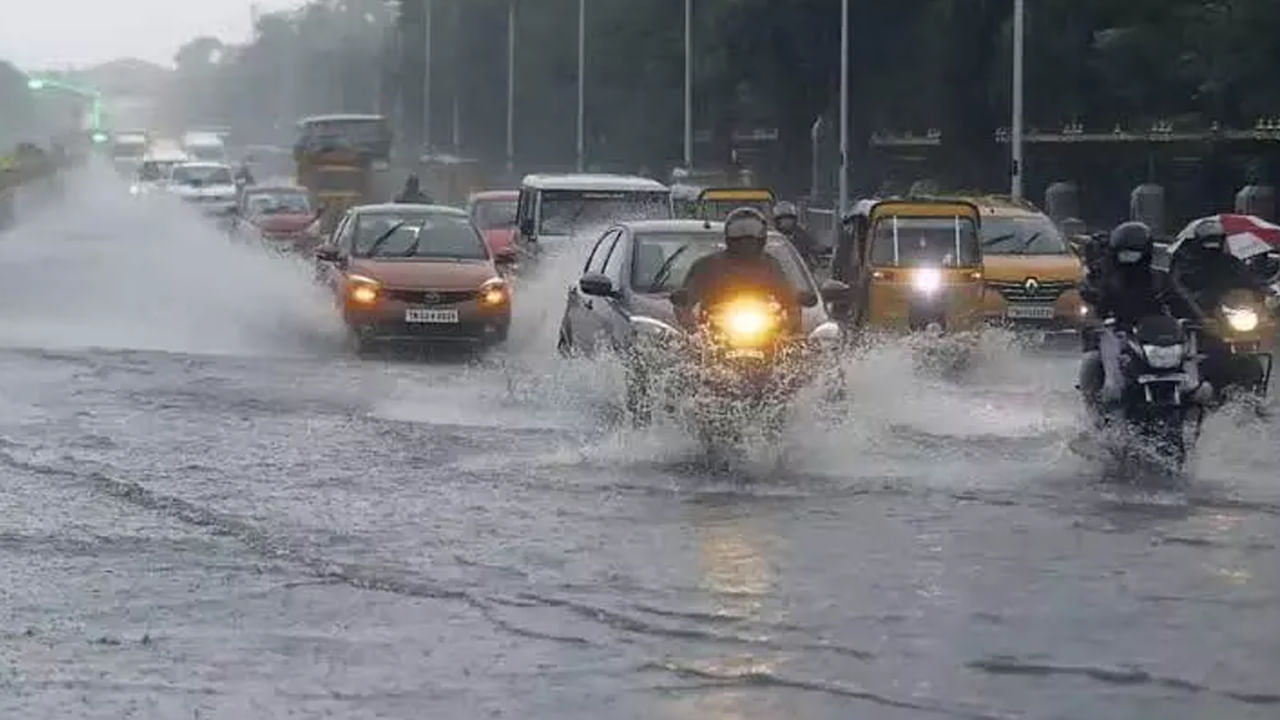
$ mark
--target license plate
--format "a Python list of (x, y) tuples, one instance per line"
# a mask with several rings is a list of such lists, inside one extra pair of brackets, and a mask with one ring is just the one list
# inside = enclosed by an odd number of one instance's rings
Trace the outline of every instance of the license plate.
[(1029, 319), (1050, 320), (1055, 318), (1055, 308), (1051, 305), (1013, 305), (1007, 308), (1006, 317), (1010, 319)]
[(1184, 383), (1189, 379), (1187, 375), (1183, 373), (1173, 373), (1164, 375), (1146, 374), (1140, 375), (1137, 380), (1139, 384), (1144, 385), (1156, 383)]
[(410, 323), (453, 324), (459, 323), (459, 315), (457, 309), (408, 308), (405, 312), (405, 322)]

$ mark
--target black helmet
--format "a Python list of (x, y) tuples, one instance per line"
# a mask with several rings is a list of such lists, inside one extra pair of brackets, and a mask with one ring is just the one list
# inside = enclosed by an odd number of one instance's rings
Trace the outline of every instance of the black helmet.
[(765, 247), (768, 231), (768, 221), (762, 213), (753, 208), (745, 207), (733, 210), (727, 215), (724, 228), (726, 247), (731, 254), (747, 256), (759, 255)]
[(1123, 266), (1130, 266), (1151, 264), (1154, 248), (1154, 241), (1149, 226), (1142, 222), (1132, 221), (1121, 224), (1113, 229), (1108, 239), (1108, 247), (1109, 255), (1113, 263)]
[(419, 177), (415, 174), (409, 174), (405, 183), (405, 188), (412, 191), (417, 190), (420, 184)]
[(1193, 237), (1195, 247), (1205, 251), (1214, 252), (1222, 252), (1227, 246), (1227, 235), (1222, 223), (1216, 218), (1207, 218), (1198, 223), (1194, 228)]

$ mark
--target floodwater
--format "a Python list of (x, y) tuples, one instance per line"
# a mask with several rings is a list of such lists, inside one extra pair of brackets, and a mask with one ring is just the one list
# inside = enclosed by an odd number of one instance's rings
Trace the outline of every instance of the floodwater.
[(640, 432), (621, 421), (621, 374), (606, 361), (558, 361), (553, 334), (573, 262), (562, 262), (521, 286), (511, 347), (475, 361), (354, 358), (306, 266), (229, 242), (183, 209), (158, 199), (135, 200), (100, 175), (72, 182), (68, 197), (0, 238), (0, 686), (0, 714), (6, 717), (145, 718), (423, 717), (812, 719), (827, 718), (1273, 718), (1280, 714), (1280, 444), (1273, 424), (1230, 412), (1209, 422), (1188, 486), (1135, 488), (1102, 481), (1099, 469), (1067, 450), (1079, 424), (1071, 356), (1023, 352), (997, 338), (985, 343), (973, 371), (955, 381), (917, 375), (905, 350), (892, 344), (848, 361), (853, 402), (839, 419), (797, 412), (780, 446), (753, 448), (727, 466), (712, 462), (685, 430), (664, 423)]

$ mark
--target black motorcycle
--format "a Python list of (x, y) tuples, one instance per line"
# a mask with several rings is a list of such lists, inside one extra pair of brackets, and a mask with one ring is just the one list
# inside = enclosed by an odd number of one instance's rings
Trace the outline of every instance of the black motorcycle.
[(1268, 340), (1274, 337), (1275, 328), (1265, 308), (1265, 299), (1255, 292), (1244, 290), (1235, 290), (1225, 294), (1220, 302), (1212, 306), (1201, 326), (1202, 336), (1201, 349), (1205, 356), (1203, 375), (1213, 386), (1219, 402), (1243, 393), (1258, 399), (1266, 398), (1272, 372), (1273, 356), (1268, 347)]
[(1118, 345), (1119, 368), (1123, 381), (1118, 398), (1113, 397), (1102, 400), (1088, 399), (1098, 428), (1105, 431), (1121, 430), (1109, 438), (1113, 441), (1111, 451), (1123, 460), (1139, 460), (1144, 456), (1136, 451), (1146, 450), (1145, 455), (1170, 463), (1177, 471), (1184, 467), (1190, 449), (1198, 435), (1206, 396), (1200, 373), (1201, 359), (1197, 334), (1190, 324), (1167, 315), (1150, 315), (1131, 327), (1119, 327), (1112, 318), (1103, 323)]

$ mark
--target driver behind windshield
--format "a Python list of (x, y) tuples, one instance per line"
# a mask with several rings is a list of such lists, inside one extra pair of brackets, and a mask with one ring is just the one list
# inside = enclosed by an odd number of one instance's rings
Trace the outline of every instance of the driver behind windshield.
[(701, 258), (694, 263), (687, 274), (683, 288), (688, 300), (676, 308), (677, 318), (687, 328), (697, 327), (696, 308), (706, 309), (745, 295), (760, 294), (777, 302), (782, 306), (792, 331), (800, 327), (800, 311), (797, 294), (778, 261), (765, 252), (769, 223), (762, 213), (752, 208), (740, 208), (729, 213), (725, 222), (725, 250)]

